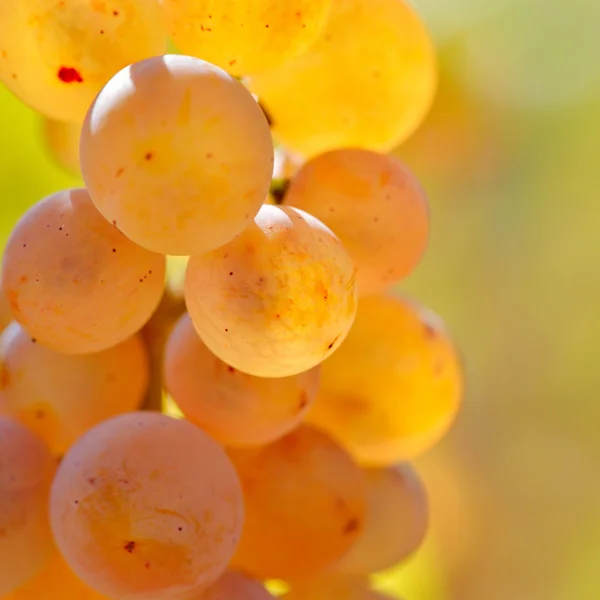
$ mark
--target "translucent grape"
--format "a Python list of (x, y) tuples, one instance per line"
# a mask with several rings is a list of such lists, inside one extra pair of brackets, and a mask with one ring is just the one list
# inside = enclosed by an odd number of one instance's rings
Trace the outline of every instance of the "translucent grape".
[(389, 156), (358, 149), (342, 149), (323, 154), (306, 163), (292, 180), (284, 198), (284, 203), (301, 209), (320, 219), (337, 234), (357, 266), (358, 291), (362, 295), (378, 293), (406, 276), (419, 262), (427, 246), (429, 231), (429, 208), (424, 192), (415, 176), (399, 161)]
[(75, 440), (93, 426), (112, 416), (133, 410), (141, 404), (147, 387), (149, 375), (149, 362), (146, 348), (140, 337), (135, 336), (109, 349), (92, 354), (70, 355), (59, 353), (33, 341), (22, 327), (14, 322), (4, 333), (0, 342), (0, 401), (11, 414), (43, 438), (55, 455), (59, 456), (65, 453)]
[(259, 581), (253, 580), (241, 574), (232, 571), (228, 571), (219, 580), (195, 600), (273, 600), (274, 597), (269, 593)]
[(387, 152), (404, 140), (420, 125), (431, 105), (436, 87), (437, 74), (434, 49), (423, 24), (414, 10), (405, 0), (334, 0), (331, 15), (320, 37), (307, 51), (278, 68), (252, 78), (250, 87), (260, 98), (273, 120), (273, 132), (285, 146), (304, 155), (312, 156), (335, 148), (358, 147)]
[(304, 50), (315, 41), (324, 26), (333, 0), (226, 0), (161, 0), (167, 19), (169, 29), (178, 48), (184, 53), (196, 56), (215, 64), (232, 73), (238, 75), (261, 72), (281, 65)]
[(343, 556), (360, 534), (365, 516), (366, 486), (363, 474), (346, 452), (324, 433), (307, 426), (302, 426), (287, 436), (269, 445), (254, 449), (237, 449), (228, 451), (241, 478), (246, 505), (246, 522), (238, 550), (232, 562), (232, 566), (262, 579), (274, 578), (294, 579), (307, 577), (325, 569)]
[(72, 123), (57, 121), (48, 118), (44, 118), (42, 126), (42, 134), (48, 153), (58, 166), (69, 173), (80, 176), (79, 148), (79, 144), (81, 129), (81, 123)]
[(65, 353), (87, 353), (103, 350), (124, 341), (143, 326), (157, 306), (164, 289), (165, 259), (134, 244), (97, 212), (84, 189), (74, 189), (56, 193), (39, 202), (26, 212), (14, 229), (5, 250), (2, 274), (2, 283), (15, 317), (33, 338), (54, 350)]
[(189, 313), (197, 330), (208, 348), (226, 363), (244, 372), (261, 377), (285, 377), (305, 371), (317, 365), (334, 352), (348, 333), (356, 313), (356, 283), (353, 263), (347, 253), (333, 233), (314, 217), (292, 208), (264, 205), (252, 225), (228, 244), (212, 252), (191, 258), (187, 269), (185, 294)]
[(226, 364), (214, 355), (200, 339), (189, 317), (184, 315), (171, 333), (165, 352), (165, 375), (166, 387), (186, 417), (218, 441), (229, 446), (258, 445), (268, 443), (288, 433), (300, 424), (317, 395), (320, 372), (320, 366), (292, 377), (280, 378), (261, 378), (245, 374)]
[(107, 596), (101, 595), (81, 581), (68, 566), (59, 552), (55, 551), (52, 559), (47, 562), (45, 567), (38, 575), (6, 597), (2, 596), (2, 600), (110, 600)]
[(81, 123), (89, 106), (98, 92), (114, 73), (132, 63), (148, 57), (164, 53), (166, 45), (166, 32), (158, 2), (145, 0), (112, 0), (108, 2), (93, 0), (0, 0), (0, 79), (22, 100), (41, 113), (55, 120)]
[(282, 600), (385, 600), (385, 597), (381, 596), (369, 589), (369, 581), (367, 577), (357, 576), (348, 576), (344, 577), (327, 575), (291, 583), (291, 588), (289, 592), (283, 595)]
[(428, 523), (428, 508), (426, 492), (416, 473), (410, 465), (405, 464), (395, 468), (379, 469), (370, 469), (366, 470), (367, 486), (367, 514), (363, 531), (356, 542), (335, 568), (335, 572), (353, 575), (366, 575), (389, 568), (410, 556), (421, 544), (427, 531)]
[(97, 208), (109, 221), (113, 221), (131, 239), (150, 250), (173, 255), (190, 255), (204, 252), (225, 244), (252, 222), (267, 194), (273, 169), (273, 146), (268, 124), (256, 101), (242, 84), (217, 67), (198, 59), (186, 56), (169, 55), (149, 59), (126, 68), (115, 75), (100, 93), (86, 117), (81, 138), (81, 167), (86, 185)]
[(335, 354), (323, 364), (320, 393), (307, 418), (333, 434), (363, 463), (384, 466), (412, 458), (429, 448), (445, 434), (457, 413), (461, 400), (463, 383), (461, 366), (455, 349), (438, 317), (411, 302), (390, 294), (362, 298), (354, 326), (345, 342)]
[(7, 594), (34, 577), (51, 555), (53, 547), (47, 512), (48, 495), (55, 468), (55, 462), (49, 450), (37, 436), (19, 423), (6, 417), (0, 417), (0, 595)]
[(105, 595), (126, 600), (186, 600), (201, 592), (221, 576), (234, 552), (243, 523), (243, 505), (239, 480), (224, 451), (209, 437), (190, 423), (151, 412), (142, 412), (114, 417), (91, 430), (75, 444), (63, 459), (52, 489), (50, 507), (52, 528), (59, 548), (71, 568), (84, 582)]

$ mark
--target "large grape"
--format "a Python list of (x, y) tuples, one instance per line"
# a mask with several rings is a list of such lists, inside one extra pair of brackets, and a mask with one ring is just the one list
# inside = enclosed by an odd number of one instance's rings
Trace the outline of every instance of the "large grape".
[(430, 108), (436, 88), (437, 76), (434, 48), (423, 24), (415, 11), (406, 0), (334, 0), (331, 15), (321, 35), (308, 50), (280, 67), (254, 77), (250, 83), (251, 89), (258, 94), (272, 119), (274, 133), (285, 146), (304, 155), (313, 156), (322, 152), (342, 147), (358, 147), (387, 152), (406, 139), (420, 124)]
[(0, 596), (8, 593), (31, 580), (50, 558), (53, 550), (52, 537), (47, 512), (49, 491), (55, 469), (55, 462), (48, 448), (35, 434), (14, 420), (0, 416)]
[(96, 98), (86, 117), (81, 136), (81, 170), (92, 199), (101, 213), (138, 244), (163, 254), (186, 255), (201, 253), (225, 244), (252, 222), (267, 194), (273, 169), (273, 145), (267, 121), (253, 97), (241, 83), (219, 68), (199, 59), (177, 54), (151, 58), (123, 69), (113, 77)]
[(415, 176), (398, 160), (390, 156), (359, 149), (342, 149), (323, 154), (306, 163), (292, 180), (284, 199), (285, 204), (299, 208), (317, 217), (335, 232), (356, 263), (359, 294), (366, 295), (380, 292), (408, 275), (418, 263), (426, 249), (429, 233), (429, 206), (423, 190)]
[(164, 289), (165, 257), (144, 249), (132, 242), (100, 215), (83, 188), (57, 192), (39, 202), (26, 212), (12, 232), (4, 253), (2, 273), (2, 284), (16, 319), (34, 339), (57, 351), (67, 353), (87, 353), (103, 350), (123, 341), (138, 331), (150, 317), (158, 304)]
[(129, 64), (148, 57), (164, 53), (166, 46), (166, 31), (158, 4), (155, 0), (111, 0), (107, 2), (93, 0), (0, 0), (0, 79), (20, 98), (36, 110), (56, 120), (80, 123), (95, 96), (115, 72)]
[(286, 434), (299, 425), (316, 397), (321, 367), (287, 378), (260, 378), (239, 371), (223, 362), (210, 351), (198, 336), (189, 317), (184, 315), (171, 333), (165, 352), (165, 378), (167, 389), (186, 417), (218, 441), (229, 446), (258, 445), (268, 443)]
[(191, 258), (187, 270), (185, 295), (190, 316), (204, 343), (222, 360), (237, 369), (261, 377), (283, 377), (296, 374), (316, 366), (337, 349), (351, 327), (356, 311), (356, 286), (355, 269), (351, 259), (335, 235), (316, 218), (293, 208), (264, 205), (252, 225), (228, 244), (214, 251)]
[(237, 545), (243, 523), (243, 505), (239, 479), (221, 447), (192, 424), (156, 413), (145, 412), (121, 415), (96, 426), (77, 442), (66, 455), (56, 476), (51, 495), (51, 521), (57, 544), (69, 565), (82, 580), (101, 593), (124, 600), (186, 600), (201, 592), (216, 580), (225, 569)]
[(432, 313), (398, 296), (389, 294), (362, 298), (355, 323), (349, 335), (338, 351), (322, 365), (322, 377), (319, 395), (307, 418), (333, 434), (363, 463), (374, 465), (390, 465), (416, 456), (436, 443), (449, 428), (460, 406), (463, 386), (461, 365), (455, 348), (448, 336), (441, 321)]
[(93, 426), (112, 416), (133, 410), (141, 404), (148, 384), (149, 374), (149, 362), (146, 348), (140, 337), (135, 336), (104, 351), (80, 355), (66, 355), (47, 348), (34, 341), (21, 326), (14, 322), (4, 333), (0, 341), (0, 407), (28, 426), (47, 442), (52, 452), (58, 456), (64, 454), (73, 442)]
[(234, 74), (240, 75), (261, 72), (283, 64), (295, 55), (299, 54), (314, 42), (324, 26), (333, 0), (160, 0), (164, 8), (169, 28), (177, 47), (183, 52), (209, 61)]
[(246, 503), (246, 522), (239, 547), (233, 561), (233, 566), (262, 579), (272, 578), (293, 579), (311, 576), (328, 568), (348, 551), (363, 529), (366, 507), (366, 483), (361, 471), (346, 452), (324, 433), (307, 426), (302, 426), (287, 436), (269, 445), (254, 449), (236, 449), (229, 452), (241, 479)]

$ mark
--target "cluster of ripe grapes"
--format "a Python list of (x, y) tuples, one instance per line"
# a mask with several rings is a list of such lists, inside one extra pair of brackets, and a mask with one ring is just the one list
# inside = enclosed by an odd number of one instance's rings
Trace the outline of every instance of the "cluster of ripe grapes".
[[(286, 600), (372, 600), (384, 597), (370, 589), (370, 575), (408, 558), (421, 544), (427, 528), (427, 501), (421, 482), (407, 461), (431, 447), (448, 430), (461, 402), (462, 374), (456, 351), (439, 317), (389, 289), (412, 271), (425, 251), (429, 232), (428, 205), (421, 186), (406, 166), (386, 154), (418, 127), (432, 100), (436, 77), (434, 52), (422, 22), (403, 0), (0, 0), (0, 79), (47, 120), (45, 131), (59, 158), (81, 171), (85, 187), (59, 191), (39, 201), (22, 216), (5, 247), (2, 263), (3, 312), (0, 381), (0, 599), (9, 600), (265, 600), (272, 597), (264, 584), (274, 579), (286, 582)], [(181, 411), (177, 418), (149, 402), (157, 391), (171, 396)], [(174, 260), (186, 262), (185, 284), (175, 287), (166, 266)], [(181, 53), (165, 53), (168, 38)]]

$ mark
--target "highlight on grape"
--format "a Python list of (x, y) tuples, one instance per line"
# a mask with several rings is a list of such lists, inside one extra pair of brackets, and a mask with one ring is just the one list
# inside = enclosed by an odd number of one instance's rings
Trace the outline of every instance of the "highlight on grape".
[(387, 154), (420, 126), (434, 98), (437, 76), (435, 53), (426, 28), (409, 0), (0, 0), (0, 81), (40, 115), (40, 141), (59, 166), (81, 178), (80, 187), (55, 191), (32, 206), (17, 222), (2, 254), (0, 307), (0, 600), (269, 600), (272, 580), (279, 580), (287, 600), (373, 600), (387, 598), (372, 588), (372, 575), (403, 562), (419, 550), (428, 530), (428, 494), (411, 462), (447, 433), (460, 409), (464, 384), (459, 352), (439, 316), (396, 289), (425, 255), (431, 227), (427, 195), (408, 165)]

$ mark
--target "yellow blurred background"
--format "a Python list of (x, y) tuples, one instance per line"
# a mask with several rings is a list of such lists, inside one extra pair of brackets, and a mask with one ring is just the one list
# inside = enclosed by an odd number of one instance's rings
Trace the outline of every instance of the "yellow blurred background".
[[(440, 52), (441, 82), (437, 101), (424, 127), (396, 152), (421, 178), (429, 193), (434, 221), (430, 251), (419, 269), (402, 287), (444, 316), (461, 346), (468, 372), (468, 393), (460, 419), (449, 438), (416, 463), (430, 488), (433, 528), (423, 551), (410, 563), (378, 579), (381, 587), (415, 600), (583, 600), (600, 598), (600, 417), (600, 369), (595, 361), (600, 335), (600, 139), (600, 3), (596, 0), (413, 0), (434, 34)], [(0, 238), (2, 245), (24, 209), (50, 192), (80, 183), (54, 166), (41, 141), (39, 118), (0, 88)]]

